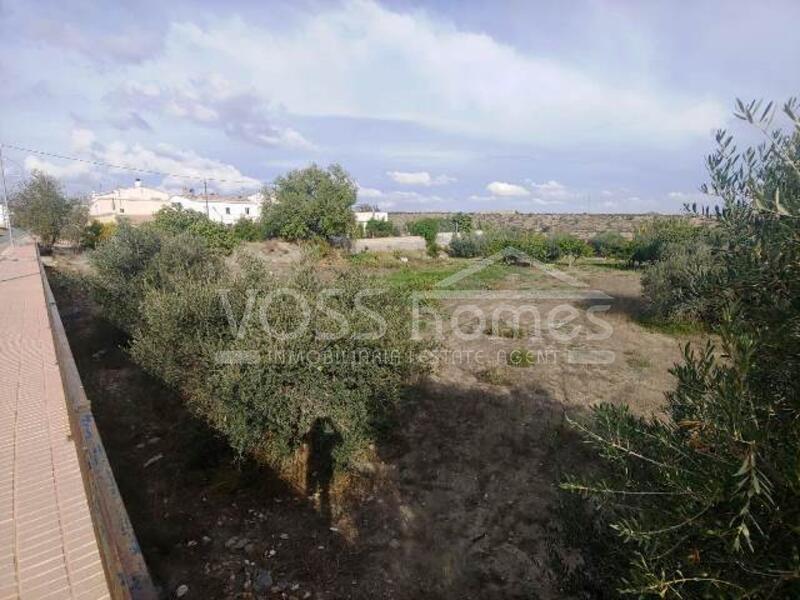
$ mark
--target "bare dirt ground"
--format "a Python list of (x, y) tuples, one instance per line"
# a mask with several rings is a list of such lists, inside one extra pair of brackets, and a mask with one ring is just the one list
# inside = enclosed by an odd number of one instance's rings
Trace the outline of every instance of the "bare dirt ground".
[[(179, 396), (142, 372), (124, 353), (124, 338), (99, 317), (87, 295), (51, 276), (63, 321), (127, 507), (152, 573), (168, 598), (181, 583), (190, 586), (186, 598), (569, 598), (549, 560), (560, 529), (554, 511), (558, 474), (590, 460), (587, 452), (563, 422), (566, 414), (579, 415), (599, 401), (628, 404), (641, 415), (657, 411), (673, 380), (666, 370), (680, 358), (680, 346), (685, 340), (642, 329), (632, 318), (641, 307), (638, 273), (598, 267), (577, 267), (569, 272), (612, 296), (611, 309), (602, 317), (613, 329), (608, 340), (586, 340), (595, 325), (582, 317), (563, 327), (585, 326), (585, 334), (563, 344), (483, 331), (473, 340), (446, 339), (449, 350), (482, 350), (487, 360), (444, 359), (436, 375), (409, 391), (397, 429), (376, 447), (376, 460), (350, 479), (353, 491), (336, 504), (332, 515), (318, 514), (314, 500), (295, 493), (268, 470), (236, 458), (223, 442), (182, 408)], [(544, 275), (513, 271), (492, 283), (489, 289), (559, 288)], [(603, 366), (574, 365), (560, 358), (559, 352), (571, 349), (602, 349), (614, 351), (615, 361)], [(532, 363), (516, 367), (497, 357), (526, 348), (534, 350)], [(552, 345), (557, 352), (540, 361), (538, 349)], [(456, 305), (444, 303), (444, 312), (451, 315)]]

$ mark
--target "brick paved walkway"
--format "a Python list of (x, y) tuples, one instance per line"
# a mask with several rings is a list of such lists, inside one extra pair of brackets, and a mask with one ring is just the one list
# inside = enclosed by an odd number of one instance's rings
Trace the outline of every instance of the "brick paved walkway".
[(65, 397), (49, 322), (47, 306), (34, 245), (6, 249), (0, 256), (0, 599), (86, 599), (109, 598), (109, 593), (82, 479), (75, 445), (71, 438)]

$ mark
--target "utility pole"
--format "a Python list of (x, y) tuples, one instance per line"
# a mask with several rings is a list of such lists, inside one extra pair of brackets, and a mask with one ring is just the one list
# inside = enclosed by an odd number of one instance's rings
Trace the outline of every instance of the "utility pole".
[(8, 226), (8, 230), (10, 246), (15, 246), (14, 241), (12, 224), (11, 219), (11, 214), (8, 201), (8, 196), (2, 151), (3, 147), (0, 143), (0, 173), (2, 176), (2, 181), (6, 219)]
[(207, 185), (207, 181), (208, 180), (204, 179), (204, 193), (205, 203), (207, 216), (210, 220), (210, 215), (208, 199)]

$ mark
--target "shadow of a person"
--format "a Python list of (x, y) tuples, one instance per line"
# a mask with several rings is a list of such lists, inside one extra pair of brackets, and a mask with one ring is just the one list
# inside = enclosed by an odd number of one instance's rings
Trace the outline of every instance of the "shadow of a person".
[(342, 442), (342, 437), (333, 423), (329, 418), (317, 418), (309, 434), (309, 455), (306, 474), (306, 489), (309, 496), (318, 495), (320, 513), (327, 523), (331, 523), (330, 489), (334, 471), (334, 461), (333, 454), (335, 450)]

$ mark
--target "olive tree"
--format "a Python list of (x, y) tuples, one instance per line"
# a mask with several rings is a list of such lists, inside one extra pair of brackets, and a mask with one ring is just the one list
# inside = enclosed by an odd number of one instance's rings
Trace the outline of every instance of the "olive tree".
[(686, 345), (683, 362), (672, 369), (678, 384), (667, 396), (666, 415), (643, 420), (622, 406), (597, 406), (591, 419), (573, 423), (597, 451), (605, 467), (589, 479), (570, 478), (562, 485), (593, 500), (596, 540), (605, 540), (605, 578), (614, 591), (636, 597), (703, 598), (800, 598), (800, 378), (800, 197), (800, 125), (794, 100), (783, 107), (790, 120), (789, 130), (775, 127), (773, 105), (738, 103), (738, 117), (762, 130), (767, 138), (762, 145), (739, 152), (727, 132), (717, 133), (718, 149), (708, 159), (710, 182), (706, 189), (724, 204), (716, 209), (716, 232), (707, 253), (717, 266), (693, 270), (693, 292), (685, 297), (692, 303), (713, 298), (716, 311), (715, 341), (699, 348)]
[(15, 222), (19, 226), (27, 230), (36, 237), (39, 243), (45, 250), (49, 250), (59, 239), (65, 226), (68, 222), (73, 209), (73, 204), (65, 197), (62, 187), (56, 179), (40, 171), (33, 171), (30, 177), (12, 196), (12, 208)]
[(356, 201), (357, 189), (355, 181), (341, 166), (334, 164), (325, 169), (313, 164), (306, 168), (292, 171), (276, 179), (271, 200), (265, 202), (261, 221), (266, 235), (270, 237), (279, 237), (289, 240), (320, 238), (325, 239), (336, 236), (343, 236), (351, 234), (355, 226), (355, 220), (352, 208)]

